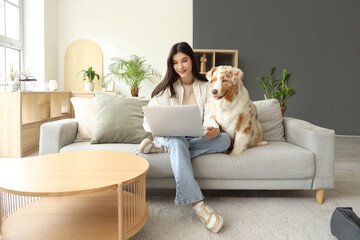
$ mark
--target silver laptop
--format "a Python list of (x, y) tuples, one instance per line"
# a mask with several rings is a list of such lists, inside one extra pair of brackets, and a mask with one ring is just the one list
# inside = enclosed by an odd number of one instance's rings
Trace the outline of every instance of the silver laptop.
[(180, 105), (176, 106), (143, 106), (142, 108), (149, 125), (151, 131), (154, 136), (203, 136), (204, 134), (199, 107), (196, 105)]

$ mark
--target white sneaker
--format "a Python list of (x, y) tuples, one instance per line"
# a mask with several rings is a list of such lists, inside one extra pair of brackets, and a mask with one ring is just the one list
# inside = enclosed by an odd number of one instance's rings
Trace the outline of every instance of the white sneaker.
[(223, 225), (224, 222), (223, 217), (218, 214), (210, 207), (201, 202), (201, 203), (194, 207), (195, 212), (197, 216), (206, 226), (209, 230), (215, 233), (216, 233), (220, 230)]
[(165, 148), (158, 143), (150, 140), (151, 139), (146, 138), (139, 144), (138, 151), (141, 153), (147, 154), (152, 153), (163, 153), (165, 152)]

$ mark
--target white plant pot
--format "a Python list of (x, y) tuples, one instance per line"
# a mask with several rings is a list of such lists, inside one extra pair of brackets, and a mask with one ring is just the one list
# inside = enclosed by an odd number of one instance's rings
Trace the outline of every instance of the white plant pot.
[(85, 89), (87, 92), (91, 92), (94, 91), (95, 83), (86, 82), (85, 85)]
[(8, 88), (11, 92), (15, 92), (18, 91), (18, 90), (20, 86), (20, 82), (18, 81), (8, 81), (7, 84), (8, 84)]

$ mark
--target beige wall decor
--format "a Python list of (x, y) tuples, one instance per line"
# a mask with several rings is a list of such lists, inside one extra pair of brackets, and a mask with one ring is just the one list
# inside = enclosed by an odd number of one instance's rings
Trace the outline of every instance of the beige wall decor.
[(67, 49), (65, 54), (64, 65), (64, 91), (85, 91), (85, 83), (87, 80), (83, 82), (83, 73), (77, 74), (82, 70), (87, 70), (90, 66), (93, 67), (93, 70), (100, 75), (100, 80), (94, 79), (95, 87), (95, 91), (100, 91), (103, 78), (103, 55), (101, 50), (99, 46), (94, 42), (90, 40), (86, 39), (80, 39), (71, 43)]

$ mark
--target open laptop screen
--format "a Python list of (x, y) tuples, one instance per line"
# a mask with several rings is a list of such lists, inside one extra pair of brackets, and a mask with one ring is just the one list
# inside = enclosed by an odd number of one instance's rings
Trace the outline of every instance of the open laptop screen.
[(204, 134), (199, 107), (196, 105), (177, 105), (175, 106), (142, 106), (143, 110), (151, 131), (154, 136), (203, 136)]

